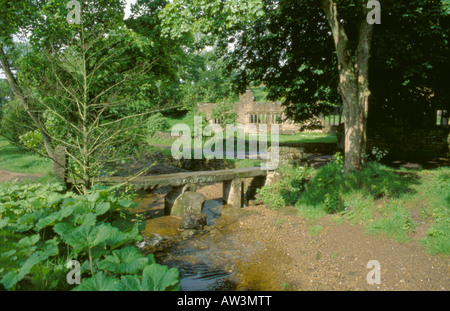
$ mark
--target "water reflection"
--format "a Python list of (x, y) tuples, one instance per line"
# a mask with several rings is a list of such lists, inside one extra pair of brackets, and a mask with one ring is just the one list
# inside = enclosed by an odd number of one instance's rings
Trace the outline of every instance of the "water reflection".
[[(155, 254), (156, 259), (158, 263), (172, 267), (176, 267), (180, 273), (180, 280), (183, 290), (188, 291), (220, 290), (223, 291), (236, 289), (236, 283), (232, 281), (233, 271), (230, 266), (231, 260), (223, 260), (232, 253), (231, 249), (224, 252), (217, 247), (217, 241), (223, 237), (218, 235), (219, 230), (215, 226), (221, 218), (221, 212), (223, 208), (227, 208), (219, 198), (215, 200), (206, 200), (204, 205), (203, 212), (207, 217), (207, 229), (202, 234), (198, 234), (187, 240), (182, 240)], [(161, 228), (161, 226), (173, 226), (174, 221), (164, 221), (172, 216), (164, 216), (164, 192), (156, 193), (141, 191), (138, 195), (137, 201), (138, 205), (135, 210), (138, 213), (142, 213), (148, 221), (152, 222), (152, 226), (147, 226), (145, 235), (149, 235), (148, 229), (157, 228), (157, 231), (172, 232), (168, 229), (178, 229), (176, 228)]]

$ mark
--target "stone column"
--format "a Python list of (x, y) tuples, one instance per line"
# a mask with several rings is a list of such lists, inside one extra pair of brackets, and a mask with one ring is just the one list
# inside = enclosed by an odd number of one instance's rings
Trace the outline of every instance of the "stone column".
[(231, 181), (224, 181), (223, 184), (223, 199), (225, 204), (231, 205), (235, 208), (242, 208), (244, 199), (244, 184), (242, 179), (238, 178)]

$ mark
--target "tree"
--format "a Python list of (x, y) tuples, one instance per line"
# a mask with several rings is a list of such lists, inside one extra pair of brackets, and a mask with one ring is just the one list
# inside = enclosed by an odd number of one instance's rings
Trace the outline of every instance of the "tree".
[(450, 78), (450, 48), (448, 40), (450, 33), (450, 1), (385, 1), (383, 3), (383, 16), (381, 25), (376, 25), (376, 30), (374, 34), (372, 55), (370, 64), (371, 80), (370, 86), (372, 93), (368, 126), (381, 125), (385, 126), (400, 125), (404, 127), (430, 127), (436, 125), (436, 110), (442, 110), (450, 107), (450, 90), (447, 85)]
[[(132, 105), (141, 99), (146, 90), (140, 87), (154, 82), (149, 69), (157, 60), (150, 52), (152, 48), (150, 40), (126, 27), (123, 20), (123, 0), (104, 0), (102, 1), (85, 1), (81, 7), (81, 15), (80, 24), (69, 24), (66, 17), (68, 12), (65, 1), (41, 2), (22, 2), (17, 8), (24, 7), (35, 13), (33, 19), (28, 19), (1, 38), (0, 60), (11, 87), (41, 135), (48, 156), (54, 160), (53, 147), (59, 145), (65, 146), (71, 161), (70, 174), (76, 182), (81, 181), (81, 191), (86, 192), (93, 184), (93, 177), (98, 176), (106, 162), (115, 160), (144, 133), (134, 130), (145, 123), (147, 117), (157, 109), (157, 105)], [(17, 60), (12, 58), (5, 47), (14, 48), (14, 44), (11, 38), (13, 34), (26, 27), (30, 27), (29, 45), (30, 49)], [(15, 12), (11, 9), (1, 13), (8, 17)]]
[(10, 101), (13, 95), (10, 87), (6, 80), (0, 79), (0, 119), (2, 115), (2, 107), (9, 101)]
[(345, 171), (357, 170), (361, 169), (365, 130), (368, 113), (370, 92), (369, 87), (369, 63), (373, 30), (373, 24), (368, 23), (366, 18), (365, 1), (358, 1), (354, 4), (357, 10), (354, 17), (359, 20), (356, 24), (358, 31), (356, 47), (352, 48), (351, 43), (346, 30), (343, 24), (340, 20), (342, 18), (336, 2), (331, 0), (322, 0), (321, 4), (330, 26), (335, 45), (338, 64), (339, 76), (339, 80), (338, 91), (342, 98), (345, 123)]
[[(236, 82), (242, 92), (251, 81), (258, 81), (264, 83), (269, 91), (269, 99), (284, 98), (290, 116), (298, 121), (304, 121), (326, 111), (336, 104), (343, 103), (345, 120), (345, 168), (347, 172), (361, 167), (369, 102), (372, 93), (369, 86), (369, 73), (372, 51), (372, 39), (374, 35), (378, 36), (376, 43), (389, 42), (389, 31), (378, 33), (378, 26), (367, 22), (373, 8), (367, 5), (378, 1), (346, 0), (297, 1), (293, 0), (273, 1), (268, 0), (252, 1), (242, 4), (231, 2), (194, 0), (186, 2), (179, 0), (166, 7), (165, 13), (166, 23), (170, 28), (167, 32), (174, 35), (186, 29), (186, 19), (191, 21), (191, 30), (205, 34), (204, 42), (216, 40), (228, 57), (230, 67), (238, 70)], [(425, 21), (426, 17), (439, 16), (448, 20), (448, 14), (443, 7), (449, 1), (414, 1), (410, 4), (400, 1), (381, 0), (383, 16), (390, 14), (402, 14), (414, 20), (420, 13), (414, 11), (432, 10), (420, 21)], [(444, 27), (428, 22), (428, 26), (422, 22), (421, 29), (413, 29), (402, 43), (411, 39), (411, 34), (432, 30), (440, 46), (447, 35)], [(399, 61), (404, 53), (403, 46), (395, 46), (395, 53)], [(390, 56), (385, 52), (382, 67), (386, 68)], [(389, 29), (400, 37), (406, 29)], [(440, 49), (439, 63), (441, 63), (447, 49)], [(407, 64), (412, 68), (416, 66), (416, 71), (421, 70), (417, 64)], [(377, 93), (376, 99), (381, 101), (382, 95)], [(229, 45), (230, 41), (234, 47), (230, 52)], [(383, 84), (383, 78), (379, 79), (379, 85)], [(177, 27), (175, 20), (180, 23)], [(398, 92), (398, 88), (391, 93)]]
[(223, 130), (225, 130), (227, 125), (236, 125), (238, 117), (237, 113), (232, 109), (234, 108), (233, 104), (227, 103), (221, 103), (212, 109), (210, 117), (212, 119), (220, 120), (220, 123), (219, 123)]
[(232, 84), (232, 74), (227, 70), (223, 61), (215, 55), (214, 51), (202, 51), (201, 53), (188, 55), (192, 60), (186, 71), (188, 73), (183, 81), (181, 88), (183, 92), (183, 104), (189, 108), (195, 107), (196, 104), (201, 103), (209, 103), (228, 102), (226, 103), (237, 101), (237, 96), (234, 96), (234, 90)]
[(165, 6), (169, 2), (166, 0), (138, 0), (132, 7), (132, 15), (125, 22), (126, 26), (141, 36), (148, 39), (150, 43), (150, 48), (147, 53), (147, 58), (157, 60), (154, 64), (148, 78), (151, 79), (152, 83), (147, 83), (141, 93), (141, 97), (147, 101), (144, 105), (139, 105), (142, 110), (144, 108), (165, 106), (172, 104), (179, 103), (184, 96), (184, 92), (180, 80), (185, 80), (189, 73), (190, 68), (189, 64), (191, 58), (190, 53), (193, 42), (192, 34), (187, 34), (175, 40), (166, 37), (161, 35), (161, 20), (158, 14)]

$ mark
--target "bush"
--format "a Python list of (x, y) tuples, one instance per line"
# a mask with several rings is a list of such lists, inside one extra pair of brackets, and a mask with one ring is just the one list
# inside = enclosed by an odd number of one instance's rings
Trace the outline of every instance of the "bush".
[(281, 208), (285, 206), (294, 204), (299, 198), (303, 190), (305, 179), (309, 178), (313, 173), (313, 169), (309, 168), (297, 167), (293, 168), (287, 167), (280, 167), (280, 171), (282, 176), (279, 181), (271, 185), (262, 187), (263, 188), (257, 190), (257, 199), (261, 201), (270, 208), (275, 209)]
[[(282, 169), (282, 177), (280, 181), (268, 187), (264, 187), (258, 192), (259, 198), (268, 206), (275, 209), (288, 205), (296, 204), (300, 206), (312, 206), (321, 209), (327, 213), (337, 213), (345, 210), (345, 202), (342, 195), (354, 192), (359, 192), (366, 196), (370, 196), (375, 198), (386, 197), (396, 198), (405, 193), (413, 191), (408, 187), (414, 182), (414, 176), (407, 173), (400, 174), (393, 171), (387, 167), (375, 162), (370, 162), (365, 165), (362, 171), (355, 171), (348, 174), (343, 174), (343, 158), (338, 152), (330, 163), (316, 170), (309, 168)], [(310, 180), (305, 183), (305, 179)]]
[(304, 203), (315, 206), (321, 206), (328, 212), (332, 213), (344, 210), (344, 203), (342, 199), (342, 195), (354, 192), (359, 192), (367, 196), (373, 196), (375, 199), (383, 197), (397, 198), (403, 194), (411, 191), (410, 186), (415, 180), (414, 175), (406, 173), (400, 174), (393, 171), (387, 167), (376, 162), (369, 162), (364, 166), (362, 171), (354, 171), (348, 174), (344, 174), (342, 170), (343, 165), (341, 156), (337, 155), (333, 162), (318, 169), (313, 179), (305, 186), (305, 190), (300, 199)]
[[(14, 184), (8, 187), (0, 188), (0, 244), (1, 251), (0, 262), (0, 283), (8, 290), (169, 290), (178, 289), (178, 271), (157, 264), (152, 256), (143, 256), (134, 244), (142, 239), (140, 232), (140, 221), (132, 218), (133, 214), (128, 210), (136, 205), (129, 198), (116, 196), (114, 192), (106, 188), (98, 188), (89, 192), (86, 197), (70, 193), (63, 194), (60, 184), (43, 186), (39, 185), (30, 185), (18, 186)], [(66, 277), (68, 272), (66, 264), (73, 260), (80, 262), (81, 284), (77, 286), (68, 284)]]
[(232, 125), (236, 124), (238, 116), (234, 109), (233, 105), (229, 103), (221, 103), (212, 109), (211, 116), (212, 119), (219, 119), (222, 127), (223, 129), (228, 124)]
[(35, 130), (26, 133), (20, 136), (19, 135), (19, 140), (23, 145), (32, 150), (37, 150), (45, 154), (45, 149), (43, 143), (42, 136), (39, 130)]
[(146, 128), (149, 135), (152, 136), (156, 133), (159, 132), (163, 132), (169, 129), (169, 124), (167, 121), (166, 117), (164, 117), (161, 113), (157, 113), (149, 117), (147, 122), (146, 123)]

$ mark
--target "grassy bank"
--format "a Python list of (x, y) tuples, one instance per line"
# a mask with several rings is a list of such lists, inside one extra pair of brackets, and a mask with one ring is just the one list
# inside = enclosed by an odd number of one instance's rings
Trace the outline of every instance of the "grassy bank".
[(338, 223), (345, 220), (363, 225), (369, 234), (381, 234), (401, 242), (419, 241), (430, 253), (450, 254), (450, 185), (450, 167), (445, 167), (432, 170), (421, 170), (393, 169), (377, 163), (369, 163), (362, 172), (356, 172), (346, 175), (341, 172), (342, 167), (339, 159), (333, 163), (316, 170), (308, 168), (283, 169), (283, 177), (280, 181), (259, 191), (258, 197), (268, 206), (276, 209), (291, 205), (296, 207), (304, 217), (310, 220), (313, 228), (319, 219), (332, 213), (332, 218)]
[(51, 163), (49, 159), (43, 157), (15, 146), (5, 139), (0, 137), (0, 170), (8, 171), (12, 172), (30, 174), (41, 174), (45, 175), (51, 172)]

